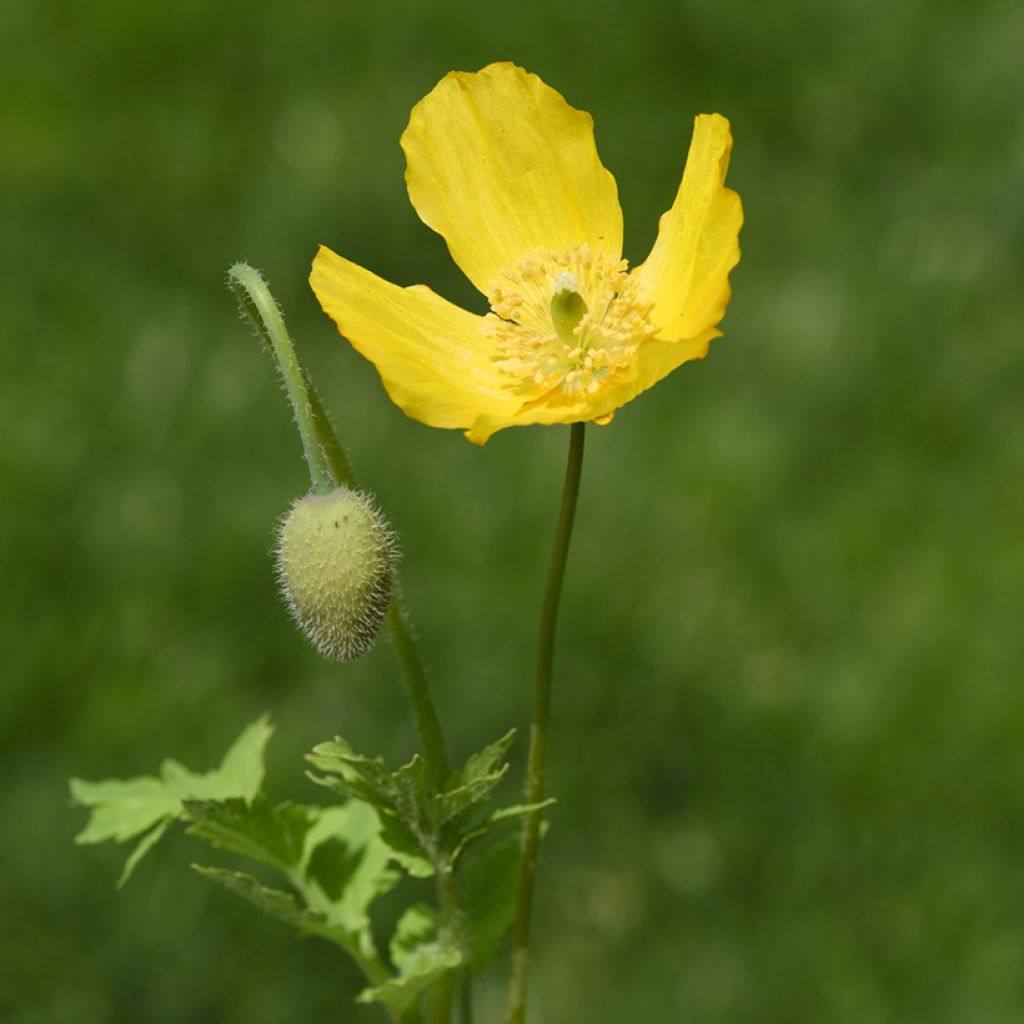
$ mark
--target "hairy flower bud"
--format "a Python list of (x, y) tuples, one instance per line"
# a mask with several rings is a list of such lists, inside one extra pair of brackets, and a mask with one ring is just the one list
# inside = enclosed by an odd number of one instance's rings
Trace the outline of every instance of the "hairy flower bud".
[(334, 660), (349, 661), (360, 657), (372, 646), (391, 601), (396, 550), (392, 533), (368, 495), (342, 487), (327, 495), (309, 494), (294, 504), (280, 526), (277, 550), (277, 572), (281, 587), (295, 620), (318, 651)]

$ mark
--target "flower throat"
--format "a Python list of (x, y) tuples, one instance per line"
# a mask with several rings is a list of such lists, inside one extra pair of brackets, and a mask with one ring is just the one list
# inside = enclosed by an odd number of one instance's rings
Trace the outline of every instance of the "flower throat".
[(509, 386), (530, 401), (550, 395), (570, 402), (593, 398), (597, 393), (629, 376), (640, 342), (654, 332), (648, 316), (651, 305), (640, 300), (637, 284), (627, 272), (628, 263), (584, 244), (562, 254), (542, 251), (522, 259), (514, 269), (505, 269), (489, 297), (491, 312), (485, 317), (483, 329), (497, 347), (496, 364), (509, 378)]

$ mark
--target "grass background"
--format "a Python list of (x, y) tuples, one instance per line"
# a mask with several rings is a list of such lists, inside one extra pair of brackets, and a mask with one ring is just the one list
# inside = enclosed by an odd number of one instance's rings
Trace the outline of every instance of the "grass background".
[[(591, 434), (560, 635), (550, 787), (557, 796), (540, 882), (533, 1003), (537, 1022), (1011, 1023), (1024, 1019), (1024, 344), (1024, 80), (1024, 10), (1016, 0), (618, 3), (246, 3), (13, 0), (0, 24), (0, 367), (0, 570), (0, 1017), (15, 1024), (372, 1021), (378, 1011), (349, 1005), (359, 979), (326, 943), (302, 942), (188, 871), (202, 848), (180, 835), (163, 843), (120, 895), (113, 890), (124, 851), (71, 846), (85, 815), (66, 807), (66, 778), (139, 774), (171, 755), (200, 770), (212, 765), (244, 723), (268, 709), (278, 723), (268, 778), (273, 796), (319, 799), (301, 774), (300, 753), (337, 730), (396, 762), (414, 745), (388, 645), (349, 669), (327, 666), (308, 651), (280, 608), (267, 555), (274, 521), (306, 486), (297, 442), (267, 362), (237, 317), (222, 274), (239, 257), (265, 268), (358, 467), (402, 533), (405, 582), (455, 750), (463, 756), (528, 718), (535, 628), (568, 431), (506, 430), (482, 450), (405, 419), (318, 309), (304, 279), (319, 241), (400, 283), (424, 281), (454, 300), (480, 304), (406, 200), (399, 138), (411, 106), (448, 70), (514, 58), (595, 115), (599, 151), (618, 179), (631, 261), (642, 259), (678, 183), (694, 112), (720, 110), (732, 119), (736, 143), (730, 178), (748, 213), (724, 340)], [(482, 1022), (498, 1020), (497, 977), (480, 994)]]

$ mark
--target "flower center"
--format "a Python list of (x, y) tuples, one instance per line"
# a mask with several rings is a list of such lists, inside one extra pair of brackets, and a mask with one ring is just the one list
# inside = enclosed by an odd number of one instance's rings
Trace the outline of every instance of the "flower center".
[(525, 258), (513, 269), (505, 269), (489, 297), (491, 311), (484, 319), (484, 331), (496, 348), (495, 364), (510, 377), (509, 385), (517, 392), (537, 398), (552, 392), (571, 402), (588, 399), (629, 376), (640, 343), (654, 332), (648, 317), (651, 304), (641, 301), (636, 283), (627, 272), (628, 263), (584, 245), (563, 253), (539, 252)]

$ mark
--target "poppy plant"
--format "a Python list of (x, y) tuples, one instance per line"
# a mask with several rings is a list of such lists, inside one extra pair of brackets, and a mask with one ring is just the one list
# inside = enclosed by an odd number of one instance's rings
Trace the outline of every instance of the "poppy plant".
[(444, 237), (455, 262), (487, 300), (491, 310), (482, 316), (451, 303), (424, 286), (398, 287), (321, 246), (309, 279), (318, 301), (357, 350), (375, 365), (390, 397), (407, 415), (434, 427), (464, 429), (469, 440), (483, 444), (496, 430), (515, 425), (610, 421), (615, 411), (685, 362), (705, 356), (730, 299), (729, 273), (739, 260), (738, 234), (743, 219), (739, 195), (724, 186), (732, 142), (728, 120), (717, 114), (697, 115), (683, 179), (672, 207), (661, 218), (655, 244), (644, 262), (631, 270), (622, 256), (622, 217), (615, 180), (597, 156), (591, 115), (575, 109), (538, 77), (511, 63), (496, 63), (476, 73), (450, 72), (414, 109), (402, 138), (410, 200), (424, 222)]
[[(229, 268), (227, 282), (276, 365), (293, 412), (309, 473), (310, 493), (295, 503), (279, 529), (278, 570), (285, 596), (298, 624), (321, 653), (344, 662), (363, 655), (386, 624), (418, 736), (420, 753), (394, 772), (337, 737), (312, 749), (310, 776), (342, 802), (272, 805), (263, 791), (264, 751), (272, 729), (265, 715), (245, 730), (216, 769), (199, 775), (168, 759), (157, 775), (99, 782), (71, 781), (73, 800), (92, 812), (78, 843), (137, 838), (121, 882), (176, 821), (186, 823), (189, 834), (279, 874), (287, 888), (270, 888), (243, 870), (198, 866), (197, 871), (307, 935), (321, 935), (351, 955), (368, 982), (357, 1000), (380, 1003), (393, 1022), (449, 1024), (457, 1001), (463, 1022), (472, 1021), (472, 978), (499, 956), (504, 933), (511, 932), (506, 1024), (526, 1024), (532, 918), (546, 790), (557, 619), (580, 486), (587, 422), (608, 423), (616, 410), (686, 361), (704, 356), (730, 301), (729, 273), (739, 260), (740, 199), (723, 185), (732, 143), (728, 122), (718, 114), (697, 116), (681, 186), (646, 259), (632, 270), (622, 257), (622, 218), (615, 180), (598, 159), (591, 116), (569, 106), (559, 93), (514, 64), (501, 63), (474, 73), (449, 73), (414, 109), (403, 137), (410, 199), (424, 222), (444, 237), (455, 262), (486, 298), (490, 310), (479, 314), (457, 307), (422, 285), (398, 287), (321, 246), (310, 280), (320, 303), (357, 350), (374, 363), (391, 398), (410, 416), (435, 427), (462, 429), (475, 444), (510, 425), (571, 423), (562, 498), (541, 609), (525, 785), (521, 802), (495, 807), (514, 730), (470, 756), (461, 767), (453, 765), (408, 612), (397, 595), (394, 540), (379, 509), (359, 485), (290, 338), (281, 310), (260, 273), (243, 262)], [(401, 868), (415, 878), (437, 877), (436, 905), (412, 904), (400, 915), (386, 955), (377, 942), (384, 921), (394, 921), (397, 895), (375, 921), (369, 905), (397, 885)], [(518, 818), (522, 833), (517, 845), (499, 839), (499, 831)]]

